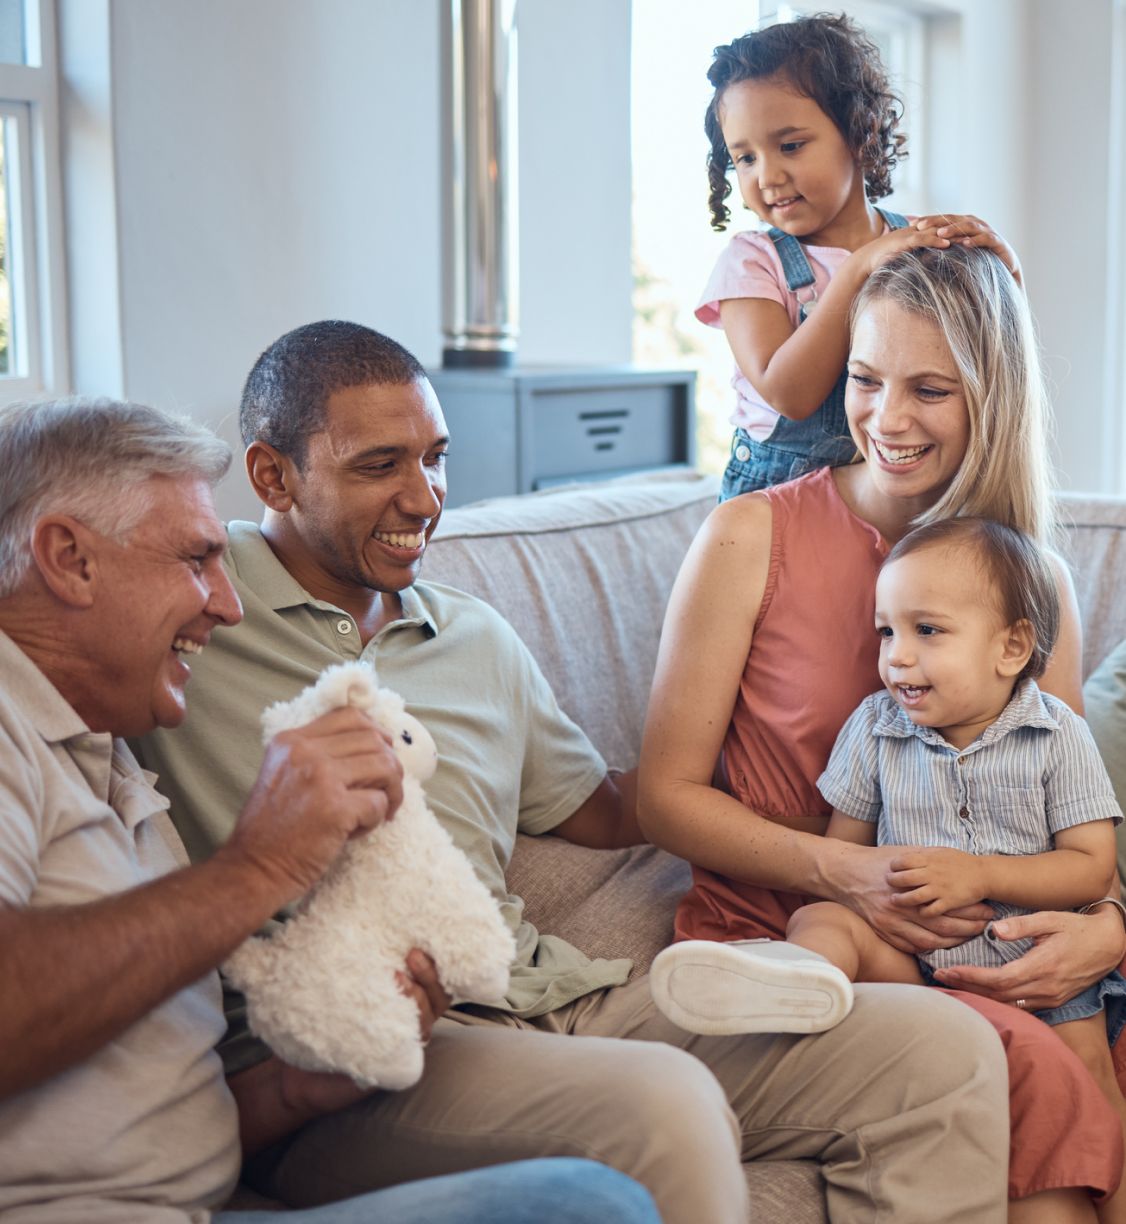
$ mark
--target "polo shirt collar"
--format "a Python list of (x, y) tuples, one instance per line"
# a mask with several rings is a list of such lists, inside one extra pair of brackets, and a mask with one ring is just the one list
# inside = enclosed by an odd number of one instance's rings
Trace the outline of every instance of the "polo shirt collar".
[[(1049, 711), (1038, 686), (1034, 680), (1026, 679), (1017, 686), (1009, 702), (996, 721), (963, 751), (967, 752), (996, 742), (1012, 731), (1024, 728), (1032, 728), (1053, 731), (1058, 730), (1058, 724)], [(894, 738), (908, 738), (913, 736), (933, 746), (953, 751), (953, 747), (934, 728), (915, 725), (900, 705), (888, 693), (885, 707), (874, 723), (871, 733)]]
[[(342, 615), (348, 615), (335, 605), (315, 598), (302, 587), (276, 556), (265, 539), (258, 525), (243, 521), (233, 521), (228, 524), (229, 547), (228, 564), (238, 577), (274, 612), (294, 607), (308, 606)], [(392, 624), (425, 626), (433, 636), (437, 632), (437, 626), (429, 609), (414, 585), (399, 592), (403, 614)]]

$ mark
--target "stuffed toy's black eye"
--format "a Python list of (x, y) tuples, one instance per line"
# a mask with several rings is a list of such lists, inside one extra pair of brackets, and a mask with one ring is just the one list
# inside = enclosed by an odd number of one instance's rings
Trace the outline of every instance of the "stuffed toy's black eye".
[(408, 730), (401, 731), (401, 739), (408, 745), (412, 745), (413, 741), (412, 737)]

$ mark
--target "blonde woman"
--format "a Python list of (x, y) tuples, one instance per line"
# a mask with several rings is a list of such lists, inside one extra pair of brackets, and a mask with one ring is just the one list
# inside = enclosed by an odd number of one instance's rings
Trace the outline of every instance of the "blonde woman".
[[(1043, 396), (1036, 348), (1024, 296), (1001, 261), (985, 251), (955, 248), (905, 253), (875, 271), (854, 303), (846, 411), (860, 461), (726, 502), (714, 510), (685, 559), (666, 616), (641, 758), (639, 813), (649, 839), (693, 863), (693, 887), (677, 911), (676, 938), (702, 940), (783, 939), (789, 914), (812, 898), (835, 900), (852, 908), (893, 945), (907, 952), (954, 945), (983, 931), (988, 913), (980, 907), (929, 921), (895, 905), (886, 877), (895, 849), (858, 846), (823, 837), (831, 809), (815, 788), (839, 729), (864, 696), (880, 688), (873, 621), (875, 576), (891, 545), (917, 524), (962, 513), (994, 519), (1045, 542), (1051, 529)], [(1121, 1175), (1122, 1147), (1117, 1119), (1087, 1072), (1040, 1022), (1010, 1005), (1049, 1008), (1099, 979), (1122, 960), (1126, 940), (1118, 912), (1108, 904), (1089, 915), (1035, 914), (1006, 923), (1006, 937), (1033, 937), (1034, 950), (1001, 971), (965, 967), (953, 984), (1000, 1031), (1009, 1057), (1012, 1130), (1011, 1221), (1092, 1221), (1091, 1195), (1113, 1192)], [(1061, 631), (1041, 687), (1079, 709), (1080, 637), (1073, 591), (1060, 563)]]

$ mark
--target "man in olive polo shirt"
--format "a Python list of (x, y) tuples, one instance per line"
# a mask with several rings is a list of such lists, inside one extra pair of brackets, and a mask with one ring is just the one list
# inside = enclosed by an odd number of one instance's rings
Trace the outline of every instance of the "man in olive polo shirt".
[[(423, 1079), (407, 1092), (378, 1094), (275, 1147), (249, 1169), (259, 1187), (293, 1204), (317, 1201), (342, 1186), (377, 1186), (400, 1178), (535, 1154), (584, 1152), (633, 1175), (651, 1191), (667, 1224), (742, 1224), (748, 1210), (742, 1160), (788, 1156), (821, 1159), (832, 1219), (870, 1220), (877, 1200), (890, 1219), (1001, 1221), (1005, 1214), (1005, 1070), (995, 1036), (971, 1011), (935, 994), (887, 985), (860, 990), (853, 1014), (834, 1031), (815, 1037), (701, 1037), (678, 1030), (654, 1011), (645, 979), (626, 984), (628, 963), (596, 961), (521, 921), (521, 902), (505, 891), (503, 873), (518, 829), (605, 848), (639, 841), (632, 800), (607, 778), (604, 762), (561, 710), (528, 652), (498, 615), (468, 595), (418, 581), (421, 560), (442, 508), (447, 435), (440, 407), (419, 363), (395, 342), (356, 324), (326, 322), (295, 329), (262, 354), (248, 378), (240, 414), (249, 478), (264, 507), (262, 525), (232, 524), (228, 570), (244, 604), (245, 622), (196, 668), (192, 711), (178, 736), (149, 736), (140, 749), (172, 800), (172, 815), (196, 857), (221, 845), (240, 794), (257, 765), (259, 711), (271, 701), (290, 697), (340, 658), (367, 658), (435, 736), (441, 765), (427, 792), (436, 811), (506, 908), (519, 948), (506, 1008), (454, 1009), (435, 1026)], [(239, 1061), (257, 1057), (244, 1033), (230, 1049)]]

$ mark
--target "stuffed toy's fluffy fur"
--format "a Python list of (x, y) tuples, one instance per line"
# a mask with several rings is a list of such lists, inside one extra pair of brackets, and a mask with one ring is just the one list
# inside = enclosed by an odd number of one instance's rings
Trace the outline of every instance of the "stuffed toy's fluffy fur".
[(247, 995), (250, 1027), (284, 1060), (303, 1069), (345, 1072), (362, 1086), (401, 1089), (416, 1083), (423, 1069), (418, 1006), (398, 989), (395, 972), (404, 971), (407, 953), (415, 947), (431, 955), (446, 991), (463, 1002), (498, 1003), (506, 991), (516, 943), (493, 898), (427, 806), (421, 783), (433, 774), (438, 756), (431, 735), (405, 708), (401, 696), (379, 687), (372, 667), (356, 662), (333, 667), (294, 700), (269, 707), (262, 716), (264, 739), (311, 721), (334, 708), (349, 705), (361, 709), (391, 735), (404, 769), (402, 804), (393, 818), (366, 835), (349, 841), (321, 881), (303, 899), (296, 914), (273, 937), (248, 939), (223, 965), (227, 978)]

